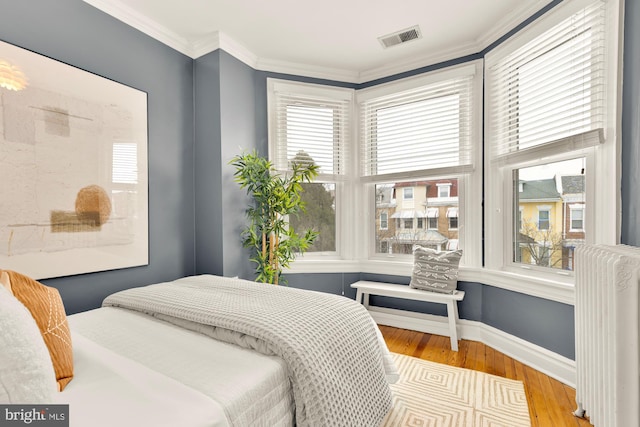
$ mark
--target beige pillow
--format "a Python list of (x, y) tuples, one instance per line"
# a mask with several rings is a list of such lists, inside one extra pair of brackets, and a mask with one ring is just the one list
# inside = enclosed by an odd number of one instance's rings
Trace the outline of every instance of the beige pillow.
[(5, 270), (9, 277), (11, 289), (14, 295), (30, 312), (39, 328), (50, 355), (60, 391), (73, 379), (73, 356), (70, 332), (62, 300), (57, 289), (43, 285), (29, 277), (13, 271)]

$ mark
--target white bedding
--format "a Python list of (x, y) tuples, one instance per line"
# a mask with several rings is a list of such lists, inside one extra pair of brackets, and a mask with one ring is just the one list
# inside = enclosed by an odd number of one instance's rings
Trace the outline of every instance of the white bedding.
[(392, 407), (392, 398), (388, 380), (398, 375), (393, 363), (385, 363), (389, 352), (370, 314), (361, 304), (342, 296), (287, 287), (270, 286), (245, 280), (209, 275), (199, 275), (118, 292), (107, 297), (103, 302), (103, 307), (117, 307), (151, 315), (189, 330), (196, 331), (219, 340), (280, 357), (285, 361), (290, 376), (295, 404), (296, 423), (298, 427), (335, 426), (378, 426)]
[(70, 403), (70, 425), (79, 427), (90, 426), (205, 426), (293, 426), (293, 399), (286, 366), (280, 358), (261, 354), (213, 339), (142, 314), (116, 308), (105, 307), (69, 317), (74, 349), (74, 378), (61, 395), (59, 403)]

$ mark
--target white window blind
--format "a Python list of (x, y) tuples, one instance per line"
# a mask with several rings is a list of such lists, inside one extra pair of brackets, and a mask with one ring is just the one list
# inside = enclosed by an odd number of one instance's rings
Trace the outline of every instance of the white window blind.
[(360, 101), (361, 139), (361, 163), (363, 176), (389, 177), (395, 174), (402, 174), (406, 176), (417, 176), (433, 173), (434, 169), (452, 173), (466, 172), (472, 169), (471, 119), (473, 75), (464, 75), (397, 93)]
[(349, 119), (351, 108), (352, 96), (350, 92), (314, 88), (308, 85), (303, 87), (292, 84), (276, 84), (273, 91), (274, 117), (272, 122), (275, 141), (271, 158), (277, 170), (284, 171), (291, 169), (291, 161), (314, 163), (320, 167), (319, 172), (321, 176), (335, 176), (344, 175), (347, 169), (350, 126)]
[(490, 66), (487, 75), (488, 87), (492, 102), (490, 111), (492, 155), (494, 159), (510, 159), (526, 152), (541, 152), (553, 145), (553, 149), (565, 151), (593, 146), (601, 142), (605, 116), (605, 80), (604, 76), (605, 62), (605, 9), (603, 1), (598, 1), (566, 19)]

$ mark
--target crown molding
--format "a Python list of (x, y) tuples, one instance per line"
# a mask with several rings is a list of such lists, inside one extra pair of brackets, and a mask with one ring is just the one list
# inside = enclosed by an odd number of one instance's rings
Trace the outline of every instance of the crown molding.
[(217, 49), (222, 49), (247, 65), (255, 69), (260, 59), (252, 52), (244, 46), (225, 34), (219, 31), (217, 31), (199, 40), (194, 43), (191, 50), (193, 59), (196, 59), (209, 53)]
[(137, 12), (121, 0), (83, 0), (83, 1), (174, 49), (194, 59), (198, 58), (218, 49), (222, 49), (247, 65), (257, 70), (359, 84), (365, 83), (473, 54), (479, 53), (551, 2), (553, 0), (535, 0), (525, 7), (513, 12), (486, 33), (474, 41), (452, 50), (438, 52), (366, 70), (353, 70), (318, 66), (259, 57), (246, 47), (220, 31), (214, 32), (195, 41), (190, 41), (152, 20)]
[(483, 35), (477, 39), (483, 50), (518, 26), (526, 20), (534, 15), (554, 0), (537, 0), (530, 2), (524, 2), (523, 7), (508, 14), (505, 19), (499, 22)]
[(189, 49), (190, 55), (192, 59), (196, 59), (209, 53), (221, 47), (220, 46), (220, 35), (219, 30), (192, 43)]
[(258, 61), (255, 68), (262, 71), (267, 71), (277, 73), (288, 74), (323, 79), (331, 80), (350, 83), (358, 83), (359, 74), (357, 71), (306, 64), (260, 58)]
[(396, 63), (392, 65), (387, 65), (360, 72), (358, 83), (364, 83), (406, 72), (418, 69), (424, 67), (455, 59), (478, 53), (484, 48), (477, 43), (470, 43), (465, 45), (461, 46), (454, 50), (425, 55), (405, 61)]

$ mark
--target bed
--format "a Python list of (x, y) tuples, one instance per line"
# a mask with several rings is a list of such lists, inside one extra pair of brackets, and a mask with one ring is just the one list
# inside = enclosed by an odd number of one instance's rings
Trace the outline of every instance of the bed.
[[(390, 383), (397, 379), (397, 372), (380, 332), (368, 313), (361, 305), (345, 297), (210, 275), (200, 275), (123, 291), (107, 297), (100, 308), (67, 317), (74, 371), (63, 375), (64, 388), (45, 403), (69, 404), (70, 426), (237, 426), (374, 426), (380, 424), (391, 407)], [(54, 372), (59, 385), (61, 376)]]

